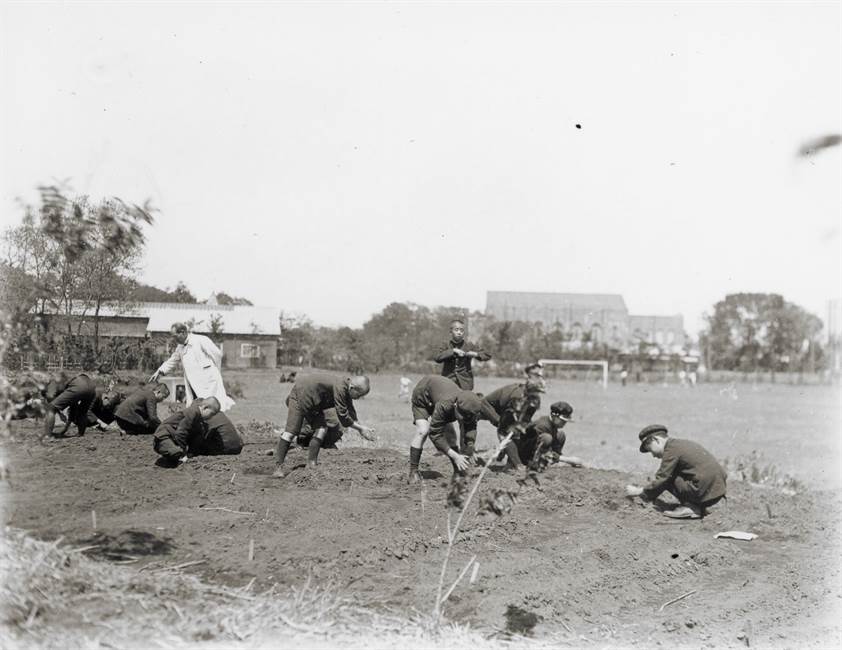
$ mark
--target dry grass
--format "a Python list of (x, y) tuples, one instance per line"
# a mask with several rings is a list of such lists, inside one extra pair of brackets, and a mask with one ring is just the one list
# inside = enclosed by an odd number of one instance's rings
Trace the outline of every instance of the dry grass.
[(425, 615), (408, 616), (391, 610), (367, 608), (331, 585), (314, 585), (310, 579), (301, 587), (278, 591), (275, 586), (263, 593), (253, 593), (251, 585), (236, 590), (206, 583), (176, 567), (146, 571), (85, 557), (84, 550), (62, 546), (60, 539), (50, 544), (32, 539), (20, 531), (8, 528), (0, 545), (0, 597), (3, 606), (0, 630), (0, 648), (35, 648), (182, 647), (186, 646), (270, 648), (289, 643), (297, 647), (392, 648), (442, 647), (480, 649), (541, 646), (520, 637), (516, 640), (490, 639), (469, 627), (451, 624), (436, 627), (432, 618)]

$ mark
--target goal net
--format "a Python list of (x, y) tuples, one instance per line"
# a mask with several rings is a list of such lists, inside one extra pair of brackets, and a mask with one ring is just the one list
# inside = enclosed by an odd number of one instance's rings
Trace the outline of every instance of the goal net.
[(540, 363), (545, 367), (553, 366), (562, 368), (567, 367), (571, 367), (575, 369), (582, 368), (589, 372), (592, 369), (601, 369), (602, 378), (601, 381), (603, 389), (607, 388), (608, 380), (608, 360), (574, 360), (552, 359), (540, 359)]

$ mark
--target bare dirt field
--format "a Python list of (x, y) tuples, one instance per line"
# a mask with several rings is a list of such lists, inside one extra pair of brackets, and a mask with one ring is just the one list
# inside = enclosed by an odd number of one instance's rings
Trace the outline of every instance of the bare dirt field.
[[(522, 488), (512, 512), (501, 517), (477, 516), (472, 504), (457, 544), (448, 583), (473, 554), (480, 565), (474, 582), (459, 585), (444, 608), (447, 618), (471, 624), (490, 635), (520, 630), (563, 646), (838, 647), (842, 641), (838, 617), (842, 596), (839, 552), (841, 494), (829, 478), (819, 483), (798, 456), (810, 454), (811, 445), (824, 444), (824, 457), (813, 456), (817, 467), (831, 476), (839, 442), (833, 438), (833, 395), (790, 388), (787, 401), (755, 391), (735, 399), (708, 387), (695, 391), (656, 387), (602, 388), (570, 384), (552, 387), (544, 408), (562, 391), (584, 417), (570, 425), (567, 451), (604, 466), (628, 464), (633, 473), (607, 469), (552, 467), (541, 475), (541, 485)], [(301, 584), (307, 578), (336, 585), (369, 607), (407, 612), (431, 610), (445, 548), (448, 462), (428, 448), (421, 463), (427, 479), (422, 487), (405, 485), (406, 445), (412, 432), (408, 406), (397, 399), (397, 379), (376, 377), (374, 393), (358, 405), (361, 418), (377, 425), (382, 447), (354, 447), (355, 433), (340, 450), (323, 450), (320, 470), (304, 470), (305, 451), (292, 450), (288, 462), (301, 466), (283, 481), (271, 479), (273, 434), (251, 430), (241, 457), (196, 457), (178, 469), (156, 467), (150, 439), (107, 432), (38, 444), (31, 424), (18, 425), (17, 442), (5, 449), (12, 471), (4, 522), (46, 540), (63, 536), (68, 544), (97, 546), (86, 554), (108, 561), (128, 556), (141, 559), (130, 566), (139, 569), (204, 560), (188, 569), (210, 582), (239, 587), (254, 579), (257, 586)], [(636, 430), (650, 421), (678, 422), (684, 435), (700, 438), (719, 458), (758, 450), (811, 487), (794, 492), (731, 480), (728, 500), (702, 521), (672, 521), (621, 496), (625, 483), (642, 481), (656, 469), (656, 461), (637, 452)], [(246, 396), (230, 414), (236, 423), (254, 419), (282, 422), (286, 390), (271, 373), (240, 375)], [(518, 490), (514, 476), (490, 471), (480, 488), (480, 496), (496, 488)], [(814, 426), (783, 433), (794, 408), (801, 422), (824, 421), (822, 442)], [(753, 542), (713, 539), (717, 531), (746, 530), (759, 535)], [(479, 445), (485, 447), (494, 435), (486, 424)], [(736, 424), (739, 401), (752, 407)], [(685, 415), (681, 398), (700, 402)], [(484, 380), (480, 391), (505, 380)], [(731, 449), (717, 447), (731, 435)]]

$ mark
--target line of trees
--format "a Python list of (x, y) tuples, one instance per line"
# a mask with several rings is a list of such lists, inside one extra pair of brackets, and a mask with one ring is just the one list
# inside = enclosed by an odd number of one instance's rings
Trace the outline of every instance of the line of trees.
[(621, 350), (584, 340), (575, 346), (570, 346), (572, 333), (555, 327), (548, 328), (537, 322), (499, 321), (480, 312), (457, 307), (428, 307), (411, 303), (391, 303), (358, 328), (341, 327), (337, 328), (317, 327), (306, 317), (282, 316), (281, 364), (295, 366), (312, 366), (340, 370), (356, 370), (375, 371), (392, 368), (418, 372), (430, 372), (435, 367), (431, 359), (437, 349), (449, 339), (449, 324), (456, 315), (468, 321), (468, 336), (493, 356), (486, 366), (503, 373), (517, 372), (517, 365), (543, 358), (596, 359), (616, 358)]

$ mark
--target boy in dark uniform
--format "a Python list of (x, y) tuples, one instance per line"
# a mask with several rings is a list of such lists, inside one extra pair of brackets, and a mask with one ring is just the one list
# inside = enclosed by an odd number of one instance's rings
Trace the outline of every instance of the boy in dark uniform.
[(524, 370), (527, 378), (527, 384), (531, 383), (540, 387), (540, 388), (531, 392), (527, 397), (519, 414), (519, 421), (525, 425), (531, 422), (533, 415), (539, 411), (541, 404), (540, 394), (546, 391), (546, 384), (543, 375), (543, 365), (540, 360), (534, 363), (528, 364)]
[(162, 402), (171, 393), (165, 384), (158, 384), (154, 386), (147, 386), (134, 391), (118, 405), (115, 414), (115, 419), (122, 430), (128, 434), (153, 434), (161, 423), (158, 417), (157, 408), (158, 403)]
[(626, 494), (631, 497), (640, 497), (646, 501), (654, 501), (663, 491), (668, 491), (680, 501), (679, 507), (663, 513), (667, 516), (677, 518), (702, 518), (707, 510), (725, 497), (727, 474), (711, 453), (696, 442), (669, 437), (666, 426), (656, 424), (645, 427), (639, 434), (641, 453), (651, 453), (653, 457), (661, 459), (661, 464), (653, 480), (643, 488), (632, 485), (626, 486)]
[(569, 403), (562, 401), (551, 404), (549, 416), (543, 416), (528, 425), (524, 434), (518, 439), (517, 444), (521, 458), (525, 459), (531, 469), (537, 469), (540, 465), (542, 455), (549, 451), (554, 452), (557, 456), (557, 462), (563, 462), (579, 468), (583, 462), (577, 457), (561, 455), (566, 441), (566, 435), (562, 430), (566, 423), (572, 421), (573, 408)]
[(521, 461), (516, 441), (524, 431), (524, 424), (520, 419), (525, 405), (531, 400), (536, 399), (540, 400), (541, 384), (531, 379), (522, 384), (509, 384), (495, 390), (483, 397), (483, 401), (490, 405), (499, 417), (497, 428), (498, 439), (502, 441), (510, 432), (515, 431), (515, 435), (498, 458), (498, 460), (502, 460), (504, 454), (509, 457), (509, 465), (515, 468), (520, 467)]
[(199, 455), (237, 455), (241, 453), (243, 446), (243, 441), (235, 426), (222, 411), (216, 413), (206, 420), (207, 431), (203, 437), (196, 436), (188, 444), (188, 455), (192, 456)]
[[(95, 396), (86, 417), (88, 427), (96, 427), (103, 432), (115, 419), (115, 412), (119, 404), (125, 397), (117, 391), (110, 390), (97, 386), (95, 390)], [(60, 435), (64, 435), (70, 426), (70, 421), (68, 418)]]
[(474, 386), (474, 380), (471, 366), (474, 359), (481, 361), (488, 361), (492, 356), (472, 343), (465, 340), (465, 323), (460, 319), (454, 319), (451, 323), (450, 329), (451, 339), (440, 348), (434, 358), (434, 362), (443, 364), (441, 375), (452, 380), (462, 389), (472, 391)]
[[(48, 436), (53, 435), (56, 413), (66, 408), (69, 409), (68, 420), (76, 425), (79, 436), (83, 436), (88, 425), (87, 418), (88, 412), (96, 396), (96, 388), (94, 382), (85, 374), (79, 374), (69, 379), (65, 372), (61, 372), (50, 380), (42, 392), (46, 401), (43, 435)], [(60, 437), (64, 435), (64, 431), (55, 436)]]
[[(416, 427), (416, 433), (410, 444), (410, 456), (409, 483), (415, 483), (421, 480), (419, 465), (423, 447), (430, 433), (431, 419), (439, 403), (456, 401), (462, 391), (454, 381), (445, 377), (434, 375), (428, 375), (421, 378), (414, 388), (410, 399), (413, 421)], [(468, 462), (475, 457), (474, 443), (476, 434), (476, 422), (469, 419), (459, 419), (463, 450)], [(456, 434), (451, 424), (447, 423), (446, 434), (455, 445)]]
[(288, 472), (282, 467), (290, 445), (301, 432), (305, 420), (314, 432), (308, 444), (308, 467), (313, 468), (317, 465), (318, 455), (327, 434), (328, 426), (325, 417), (325, 411), (335, 408), (337, 418), (342, 426), (354, 428), (364, 437), (371, 440), (374, 429), (361, 424), (358, 420), (353, 401), (366, 395), (370, 390), (370, 382), (366, 376), (355, 376), (344, 379), (325, 374), (312, 374), (297, 378), (287, 400), (288, 412), (285, 428), (278, 442), (276, 453), (276, 468), (272, 475), (276, 478), (284, 478)]
[(183, 462), (191, 450), (201, 446), (208, 433), (208, 421), (221, 410), (218, 400), (213, 397), (194, 400), (190, 406), (179, 412), (175, 413), (163, 421), (154, 433), (153, 449), (165, 459), (174, 462), (178, 461)]
[[(499, 425), (499, 419), (493, 408), (473, 392), (460, 389), (455, 396), (446, 398), (436, 402), (429, 420), (429, 437), (437, 449), (450, 459), (455, 476), (462, 474), (470, 464), (478, 462), (475, 452), (476, 429), (478, 420), (485, 419), (491, 422), (495, 426)], [(456, 443), (453, 423), (458, 421), (464, 434), (461, 454), (453, 447)]]

